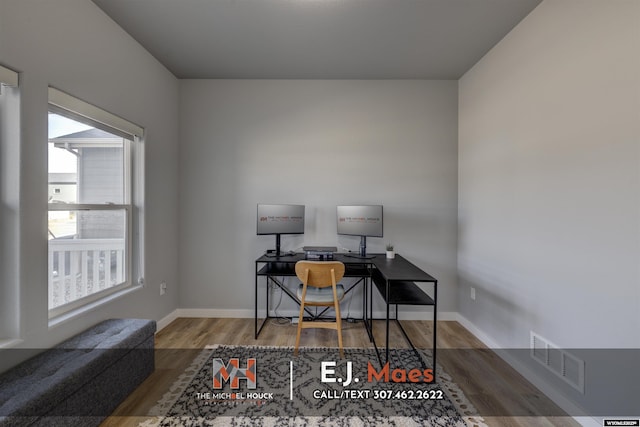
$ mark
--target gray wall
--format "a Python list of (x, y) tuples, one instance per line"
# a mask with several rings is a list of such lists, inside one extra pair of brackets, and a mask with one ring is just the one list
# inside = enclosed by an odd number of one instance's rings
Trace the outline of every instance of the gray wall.
[[(459, 310), (476, 332), (501, 348), (528, 348), (531, 330), (563, 348), (640, 348), (640, 41), (638, 30), (640, 3), (635, 1), (563, 1), (544, 1), (459, 81)], [(589, 381), (614, 365), (611, 360), (607, 363), (586, 363), (587, 396), (567, 391), (571, 398), (587, 405), (592, 395), (614, 390), (631, 390), (620, 384), (601, 387)], [(477, 290), (476, 301), (470, 299), (470, 286)], [(604, 402), (617, 399), (604, 396)]]
[[(530, 329), (563, 346), (640, 346), (640, 277), (639, 273), (640, 243), (639, 93), (640, 69), (638, 30), (638, 2), (617, 1), (614, 8), (608, 2), (590, 1), (544, 2), (460, 80), (459, 134), (459, 266), (464, 285), (461, 289), (461, 313), (503, 346), (521, 346), (528, 343)], [(478, 296), (474, 303), (468, 298), (470, 284), (477, 286)]]
[[(225, 310), (230, 314), (251, 316), (253, 304), (254, 260), (274, 244), (274, 236), (256, 236), (256, 203), (290, 203), (306, 205), (306, 234), (302, 236), (283, 236), (283, 250), (300, 248), (304, 245), (332, 245), (358, 250), (359, 238), (336, 235), (336, 204), (384, 204), (385, 238), (369, 238), (369, 252), (383, 252), (385, 242), (393, 242), (398, 252), (429, 271), (441, 281), (439, 297), (442, 311), (456, 310), (457, 85), (456, 81), (379, 81), (181, 80), (180, 223), (180, 307)], [(280, 308), (281, 314), (293, 308), (285, 298)], [(351, 314), (359, 312), (358, 300), (351, 305)]]
[[(23, 339), (22, 347), (47, 347), (103, 319), (115, 317), (133, 317), (161, 319), (177, 307), (177, 227), (178, 83), (176, 78), (91, 2), (87, 0), (58, 0), (54, 2), (31, 0), (3, 0), (0, 5), (0, 62), (21, 72), (21, 144), (19, 256), (20, 328), (19, 337)], [(48, 84), (140, 125), (146, 129), (146, 279), (147, 287), (52, 328), (48, 327), (47, 310), (47, 90)], [(159, 282), (167, 280), (169, 288), (165, 296), (159, 297)]]

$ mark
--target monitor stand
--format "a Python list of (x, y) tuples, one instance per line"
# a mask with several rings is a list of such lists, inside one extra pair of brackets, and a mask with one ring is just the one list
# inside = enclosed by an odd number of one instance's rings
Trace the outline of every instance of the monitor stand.
[(285, 253), (281, 253), (281, 236), (280, 234), (276, 234), (276, 247), (275, 251), (270, 250), (269, 249), (265, 255), (268, 257), (272, 257), (276, 258), (292, 256), (296, 254), (292, 251), (289, 251)]
[(360, 246), (358, 255), (349, 254), (348, 256), (353, 258), (366, 259), (371, 259), (375, 258), (375, 255), (367, 255), (366, 252), (366, 236), (360, 236), (361, 238), (360, 242)]
[(282, 256), (280, 249), (281, 247), (281, 236), (280, 234), (276, 234), (276, 245), (275, 252), (267, 251), (266, 256), (270, 257), (274, 257), (278, 258), (278, 257)]

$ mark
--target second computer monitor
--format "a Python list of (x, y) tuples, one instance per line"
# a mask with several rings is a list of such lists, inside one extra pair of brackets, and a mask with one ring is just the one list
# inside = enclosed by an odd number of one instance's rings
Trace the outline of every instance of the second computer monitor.
[(360, 251), (360, 256), (366, 257), (366, 237), (383, 237), (383, 205), (343, 205), (337, 207), (337, 233), (341, 235), (346, 235), (361, 236)]

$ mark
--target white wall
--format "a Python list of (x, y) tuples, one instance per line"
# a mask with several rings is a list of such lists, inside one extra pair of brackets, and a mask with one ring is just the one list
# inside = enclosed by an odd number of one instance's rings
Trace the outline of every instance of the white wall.
[[(19, 259), (20, 325), (19, 338), (24, 340), (22, 346), (30, 348), (47, 347), (103, 319), (117, 317), (162, 318), (175, 309), (177, 304), (177, 222), (178, 80), (89, 0), (58, 0), (54, 2), (34, 0), (3, 0), (0, 4), (0, 63), (21, 72), (20, 101), (21, 105), (20, 200)], [(146, 279), (147, 287), (55, 327), (48, 328), (47, 308), (47, 118), (48, 84), (142, 126), (146, 129)], [(160, 298), (158, 287), (161, 280), (167, 280), (169, 287), (167, 295)]]
[[(358, 250), (359, 238), (336, 235), (336, 204), (384, 204), (385, 238), (368, 238), (369, 252), (383, 252), (385, 242), (393, 242), (398, 252), (440, 279), (439, 298), (441, 311), (456, 311), (456, 294), (457, 82), (450, 81), (182, 80), (181, 85), (180, 120), (181, 126), (180, 181), (180, 308), (229, 310), (230, 314), (252, 316), (254, 296), (254, 260), (274, 244), (274, 236), (256, 236), (256, 203), (290, 203), (306, 205), (306, 235), (282, 237), (283, 250), (296, 249), (306, 245), (333, 245)], [(351, 314), (360, 313), (360, 300), (356, 299), (351, 306)], [(285, 298), (280, 308), (282, 314), (293, 307)]]
[[(502, 348), (528, 348), (530, 331), (534, 331), (563, 348), (638, 348), (640, 344), (640, 29), (640, 2), (632, 1), (545, 0), (459, 81), (459, 311), (483, 335)], [(613, 366), (587, 363), (587, 395), (625, 387), (598, 388), (589, 382), (599, 370)], [(470, 286), (477, 290), (477, 300), (469, 299)]]

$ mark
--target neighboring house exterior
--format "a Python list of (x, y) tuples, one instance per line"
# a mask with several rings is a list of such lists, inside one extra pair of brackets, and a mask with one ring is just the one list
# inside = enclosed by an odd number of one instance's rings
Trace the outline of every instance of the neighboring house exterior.
[(75, 203), (77, 199), (77, 173), (50, 173), (49, 176), (48, 199), (49, 203)]
[[(112, 203), (122, 203), (124, 195), (123, 169), (124, 165), (123, 156), (123, 139), (96, 128), (57, 137), (49, 141), (57, 148), (65, 149), (75, 154), (77, 158), (76, 199), (70, 200), (66, 197), (60, 199), (54, 194), (53, 200), (58, 200), (68, 203), (99, 204)], [(77, 238), (83, 239), (96, 238), (123, 238), (125, 225), (121, 214), (117, 212), (101, 211), (79, 211), (77, 215)], [(49, 179), (50, 195), (51, 199), (51, 188), (63, 190), (63, 185), (52, 185), (52, 181), (59, 179), (61, 174), (50, 174)], [(70, 194), (71, 190), (65, 188), (65, 196)]]

